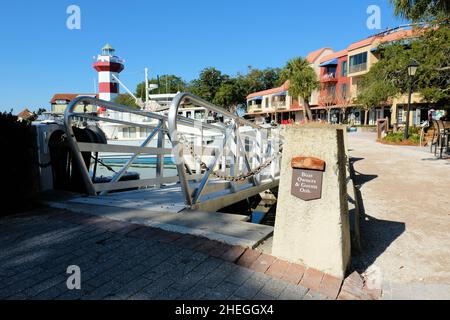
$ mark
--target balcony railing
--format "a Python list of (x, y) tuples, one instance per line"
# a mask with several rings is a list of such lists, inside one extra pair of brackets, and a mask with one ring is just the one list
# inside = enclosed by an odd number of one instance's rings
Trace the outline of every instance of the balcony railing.
[(328, 73), (324, 75), (321, 78), (321, 82), (333, 82), (338, 80), (336, 76), (336, 73)]
[(279, 109), (286, 109), (287, 107), (287, 105), (285, 101), (281, 101), (277, 102), (272, 102), (272, 108)]
[(256, 104), (248, 106), (248, 113), (250, 113), (261, 112), (262, 110), (262, 105), (260, 104)]
[(367, 63), (361, 63), (363, 64), (354, 65), (350, 66), (349, 71), (350, 74), (359, 72), (366, 71), (367, 69)]

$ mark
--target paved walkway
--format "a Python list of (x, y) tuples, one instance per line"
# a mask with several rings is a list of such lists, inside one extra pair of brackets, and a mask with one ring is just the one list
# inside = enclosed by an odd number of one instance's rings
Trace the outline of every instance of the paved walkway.
[[(0, 219), (0, 299), (170, 299), (270, 300), (275, 299), (293, 300), (330, 299), (324, 295), (308, 289), (325, 283), (316, 273), (287, 264), (255, 251), (229, 247), (218, 242), (117, 221), (58, 210), (42, 209), (29, 213)], [(81, 290), (68, 290), (66, 283), (69, 276), (66, 271), (71, 264), (81, 267)], [(332, 292), (336, 297), (340, 287), (340, 281)], [(231, 262), (239, 259), (239, 265)]]
[(349, 141), (356, 174), (356, 185), (360, 186), (366, 218), (362, 223), (362, 233), (364, 253), (353, 261), (359, 272), (369, 271), (373, 281), (382, 281), (385, 299), (421, 298), (437, 298), (450, 299), (450, 160), (437, 160), (424, 148), (391, 146), (376, 143), (374, 134), (351, 134)]

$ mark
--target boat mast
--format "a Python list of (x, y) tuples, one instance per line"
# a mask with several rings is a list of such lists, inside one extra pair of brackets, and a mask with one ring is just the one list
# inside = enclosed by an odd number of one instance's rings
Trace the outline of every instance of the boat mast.
[(149, 101), (149, 86), (148, 71), (149, 71), (147, 66), (145, 69), (145, 90), (146, 98), (145, 96), (146, 100), (145, 99), (146, 106)]

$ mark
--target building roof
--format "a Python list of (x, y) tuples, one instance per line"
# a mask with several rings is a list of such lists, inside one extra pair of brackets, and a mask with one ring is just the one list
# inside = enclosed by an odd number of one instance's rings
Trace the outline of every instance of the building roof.
[(388, 34), (382, 37), (380, 40), (383, 43), (397, 41), (399, 40), (411, 38), (417, 36), (417, 32), (411, 29), (407, 30), (401, 30), (394, 32)]
[(286, 81), (283, 85), (277, 88), (270, 89), (253, 93), (247, 96), (247, 99), (249, 99), (260, 96), (264, 96), (274, 94), (275, 94), (290, 90), (289, 89), (289, 81)]
[(80, 96), (93, 96), (97, 98), (98, 96), (97, 94), (93, 93), (85, 94), (79, 93), (75, 94), (69, 93), (62, 93), (60, 94), (55, 94), (52, 98), (50, 102), (52, 104), (56, 104), (56, 101), (60, 100), (64, 100), (68, 102), (69, 102)]
[(353, 43), (349, 46), (347, 50), (350, 51), (355, 50), (362, 47), (370, 45), (378, 38), (377, 36), (373, 36), (371, 37), (366, 39)]
[(330, 48), (322, 48), (308, 54), (306, 58), (307, 61), (311, 63), (314, 63), (320, 56), (324, 51), (328, 49), (329, 50), (333, 50)]
[(322, 63), (338, 58), (345, 56), (348, 54), (348, 50), (345, 49), (338, 52), (333, 53), (325, 56), (320, 60), (320, 63)]
[(383, 34), (379, 34), (363, 40), (353, 43), (349, 46), (347, 50), (349, 51), (373, 44), (375, 40), (379, 39), (381, 43), (391, 42), (414, 37), (418, 35), (418, 32), (412, 29), (400, 29), (400, 30)]
[(18, 118), (26, 120), (32, 117), (33, 115), (34, 117), (34, 113), (32, 113), (29, 109), (25, 108), (24, 110), (17, 115)]

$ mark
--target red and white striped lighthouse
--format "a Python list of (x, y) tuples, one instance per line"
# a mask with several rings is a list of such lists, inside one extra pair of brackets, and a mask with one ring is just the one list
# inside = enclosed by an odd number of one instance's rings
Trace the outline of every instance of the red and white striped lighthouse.
[(113, 101), (119, 94), (119, 85), (118, 81), (114, 77), (114, 76), (118, 78), (120, 72), (124, 71), (124, 65), (122, 59), (114, 55), (115, 50), (109, 43), (102, 48), (102, 54), (97, 56), (96, 61), (93, 65), (94, 69), (98, 72), (99, 92), (99, 99), (107, 101)]

